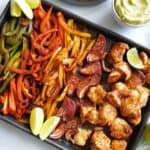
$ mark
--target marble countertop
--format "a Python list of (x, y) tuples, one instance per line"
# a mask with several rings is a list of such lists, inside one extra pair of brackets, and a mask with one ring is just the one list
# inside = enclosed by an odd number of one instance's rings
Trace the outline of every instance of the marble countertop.
[[(99, 25), (103, 26), (124, 36), (129, 38), (134, 41), (143, 45), (149, 48), (150, 46), (150, 29), (148, 25), (143, 27), (137, 28), (124, 28), (117, 24), (113, 17), (111, 6), (112, 1), (110, 0), (105, 0), (107, 1), (96, 5), (86, 6), (75, 6), (66, 3), (61, 0), (48, 0), (50, 1), (54, 4), (56, 4), (61, 7), (65, 8), (67, 10), (71, 11), (76, 14), (82, 17)], [(11, 150), (9, 149), (16, 150), (44, 150), (55, 150), (57, 149), (46, 143), (41, 141), (34, 137), (25, 133), (10, 125), (0, 120), (0, 149), (5, 150)], [(0, 0), (0, 14), (1, 14), (4, 8), (9, 0)]]

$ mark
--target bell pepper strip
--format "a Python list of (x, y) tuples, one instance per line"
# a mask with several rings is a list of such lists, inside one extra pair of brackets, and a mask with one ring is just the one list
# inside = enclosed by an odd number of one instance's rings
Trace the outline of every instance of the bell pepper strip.
[(52, 11), (52, 6), (48, 11), (44, 17), (44, 18), (41, 23), (40, 26), (40, 32), (42, 33), (48, 30), (50, 25), (50, 21), (49, 23)]
[(0, 87), (0, 94), (4, 92), (4, 91), (7, 87), (11, 79), (15, 77), (16, 74), (14, 73), (10, 73), (12, 74), (9, 74), (5, 81), (3, 83)]
[(7, 115), (8, 113), (8, 92), (7, 89), (4, 93), (4, 95), (0, 97), (2, 104), (3, 102), (3, 106), (2, 110), (1, 110), (4, 115)]
[(10, 66), (13, 66), (14, 62), (15, 64), (16, 58), (17, 60), (20, 56), (21, 54), (20, 50), (19, 52), (16, 52), (16, 53), (9, 61), (5, 68), (4, 73), (5, 75), (9, 70)]
[(8, 104), (8, 110), (9, 114), (14, 115), (16, 112), (16, 103), (15, 98), (16, 90), (15, 79), (12, 79), (10, 82), (9, 98), (8, 101), (9, 101)]
[(87, 38), (91, 38), (91, 34), (90, 33), (82, 32), (75, 30), (74, 30), (68, 26), (66, 22), (65, 21), (63, 14), (60, 12), (57, 13), (58, 21), (64, 30), (69, 33), (75, 35)]

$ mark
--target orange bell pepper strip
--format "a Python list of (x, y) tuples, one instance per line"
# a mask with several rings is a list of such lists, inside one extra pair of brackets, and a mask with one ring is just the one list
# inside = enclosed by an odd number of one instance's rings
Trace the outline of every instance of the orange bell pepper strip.
[(83, 37), (87, 38), (91, 38), (91, 34), (86, 32), (83, 32), (70, 28), (66, 22), (65, 21), (63, 14), (60, 12), (58, 12), (57, 15), (59, 24), (60, 24), (65, 31), (71, 34)]
[(50, 25), (50, 18), (52, 11), (52, 7), (51, 7), (46, 14), (42, 19), (43, 19), (40, 25), (40, 32), (43, 33), (45, 32), (49, 29)]
[(9, 97), (8, 108), (9, 114), (10, 114), (14, 115), (16, 112), (16, 101), (15, 100), (16, 96), (15, 98), (16, 92), (16, 85), (15, 80), (16, 82), (15, 78), (11, 80), (10, 83)]
[(7, 115), (8, 113), (8, 91), (6, 90), (4, 94), (4, 96), (1, 96), (1, 100), (3, 104), (3, 106), (2, 110), (1, 110), (4, 115)]

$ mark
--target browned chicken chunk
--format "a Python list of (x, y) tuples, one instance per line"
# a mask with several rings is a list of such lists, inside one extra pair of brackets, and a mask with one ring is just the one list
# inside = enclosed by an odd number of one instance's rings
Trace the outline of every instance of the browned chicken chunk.
[(102, 131), (95, 131), (93, 135), (92, 134), (91, 143), (91, 150), (111, 150), (110, 146), (111, 142), (110, 138), (105, 135), (106, 134)]
[(145, 76), (143, 72), (141, 71), (133, 71), (131, 76), (127, 82), (127, 86), (131, 88), (136, 88), (137, 86), (141, 86), (145, 84)]
[(107, 103), (105, 104), (104, 105), (99, 107), (99, 122), (101, 126), (109, 125), (114, 121), (117, 116), (117, 111), (115, 107), (110, 104)]
[(142, 86), (139, 86), (136, 88), (140, 94), (139, 101), (138, 100), (138, 104), (142, 109), (142, 107), (146, 106), (148, 99), (148, 98), (150, 94), (150, 89), (147, 88)]
[(131, 114), (127, 117), (128, 121), (129, 122), (133, 125), (135, 126), (139, 124), (140, 123), (142, 118), (141, 109), (137, 109), (136, 111), (135, 109), (135, 112)]
[(77, 133), (74, 135), (73, 139), (71, 139), (71, 142), (74, 144), (81, 146), (85, 146), (87, 141), (89, 138), (92, 132), (91, 130), (87, 129), (83, 129), (79, 128)]
[(114, 68), (119, 71), (122, 75), (122, 78), (123, 76), (125, 80), (128, 80), (131, 76), (131, 69), (129, 65), (127, 65), (129, 64), (123, 61), (120, 62), (115, 64), (114, 63)]
[(116, 82), (120, 80), (122, 76), (121, 72), (117, 70), (112, 70), (109, 74), (107, 79), (107, 83), (112, 83)]
[(127, 144), (128, 143), (124, 140), (112, 140), (111, 146), (112, 150), (126, 150)]
[(86, 117), (86, 121), (87, 121), (92, 124), (95, 125), (99, 125), (100, 120), (99, 119), (99, 112), (95, 109), (97, 108), (91, 110), (87, 113)]
[(119, 118), (116, 118), (112, 123), (110, 126), (110, 130), (111, 134), (112, 137), (118, 139), (128, 139), (132, 133), (132, 129), (130, 125), (123, 119)]
[(106, 92), (102, 86), (100, 85), (96, 85), (98, 86), (94, 86), (90, 88), (88, 94), (87, 95), (88, 97), (91, 101), (92, 102), (95, 104), (103, 104), (104, 102), (104, 97), (106, 96)]
[(122, 82), (118, 82), (114, 84), (112, 88), (113, 92), (115, 89), (119, 94), (121, 97), (125, 97), (129, 95), (130, 91), (130, 90), (127, 86), (127, 85)]
[(129, 48), (128, 44), (120, 42), (113, 44), (113, 45), (111, 49), (109, 54), (108, 55), (108, 60), (111, 64), (115, 64), (120, 62), (123, 61), (123, 57), (127, 49), (129, 49)]
[(120, 107), (121, 105), (121, 98), (119, 92), (116, 90), (112, 91), (111, 91), (107, 93), (106, 98), (109, 103), (116, 107)]
[(87, 115), (90, 111), (95, 110), (96, 110), (96, 108), (92, 106), (87, 106), (81, 105), (80, 108), (80, 115), (81, 121), (83, 124), (86, 120)]

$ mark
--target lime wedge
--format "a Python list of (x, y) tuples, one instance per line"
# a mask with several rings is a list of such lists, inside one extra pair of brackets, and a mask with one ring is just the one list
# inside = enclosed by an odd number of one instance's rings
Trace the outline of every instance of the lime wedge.
[(44, 114), (43, 109), (39, 107), (36, 107), (32, 109), (30, 116), (30, 121), (29, 119), (30, 123), (30, 126), (31, 130), (34, 135), (38, 135), (42, 126), (44, 119)]
[(11, 0), (10, 3), (10, 12), (11, 16), (16, 17), (20, 17), (22, 12), (21, 11), (21, 10), (16, 3), (15, 0)]
[(42, 0), (26, 0), (26, 1), (30, 7), (30, 8), (34, 9), (38, 7), (39, 5), (40, 7), (41, 1)]
[(132, 48), (128, 50), (127, 53), (127, 59), (129, 64), (133, 67), (139, 69), (143, 69), (144, 67), (143, 63), (139, 56), (138, 52), (136, 48)]
[(46, 121), (45, 121), (40, 130), (39, 136), (41, 140), (45, 140), (53, 131), (57, 126), (60, 120), (60, 117), (54, 116), (49, 117)]
[(32, 10), (25, 0), (15, 0), (15, 1), (19, 7), (23, 12), (26, 16), (27, 18), (32, 19), (33, 19), (33, 14)]
[(147, 124), (147, 125), (144, 132), (144, 138), (147, 143), (150, 144), (150, 124)]

